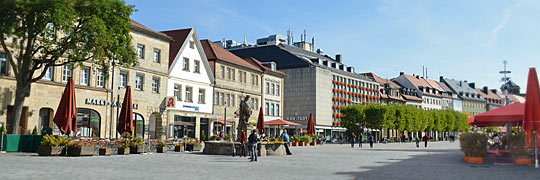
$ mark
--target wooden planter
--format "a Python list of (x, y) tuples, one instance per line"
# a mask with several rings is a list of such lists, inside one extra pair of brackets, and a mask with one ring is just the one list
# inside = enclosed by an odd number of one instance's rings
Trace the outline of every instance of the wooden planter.
[(144, 145), (139, 145), (135, 146), (130, 146), (130, 154), (139, 154), (145, 152), (143, 151), (144, 149)]
[(298, 146), (298, 142), (291, 142), (291, 146)]
[(157, 147), (157, 153), (166, 153), (168, 149), (167, 149), (166, 145), (165, 147)]
[(314, 141), (309, 145), (314, 146), (316, 146), (317, 142), (316, 144), (316, 141)]
[(107, 156), (112, 155), (112, 150), (108, 148), (102, 149), (100, 147), (99, 151), (99, 155)]
[(193, 151), (194, 145), (190, 144), (186, 144), (185, 148), (186, 146), (185, 151)]
[(118, 155), (129, 155), (130, 153), (130, 148), (118, 148)]
[(516, 164), (519, 165), (527, 165), (532, 164), (532, 158), (516, 158), (515, 161)]
[(468, 156), (464, 156), (464, 161), (469, 163), (478, 164), (482, 164), (483, 162), (483, 157), (476, 157)]
[(81, 147), (68, 147), (68, 151), (67, 151), (69, 156), (93, 156), (94, 154), (94, 147), (90, 146), (83, 146)]
[(173, 151), (178, 152), (183, 152), (184, 150), (184, 146), (175, 146), (175, 150)]
[(61, 155), (65, 153), (65, 146), (39, 146), (37, 150), (38, 155), (41, 156), (56, 156)]

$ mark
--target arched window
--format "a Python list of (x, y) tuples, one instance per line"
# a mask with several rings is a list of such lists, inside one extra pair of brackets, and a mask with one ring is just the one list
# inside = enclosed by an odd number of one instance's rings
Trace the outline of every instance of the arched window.
[(135, 126), (134, 124), (135, 137), (140, 137), (144, 138), (145, 125), (144, 118), (141, 114), (137, 113), (133, 113), (133, 119)]
[(77, 136), (94, 137), (100, 137), (101, 123), (101, 118), (98, 112), (94, 110), (85, 108), (77, 108)]

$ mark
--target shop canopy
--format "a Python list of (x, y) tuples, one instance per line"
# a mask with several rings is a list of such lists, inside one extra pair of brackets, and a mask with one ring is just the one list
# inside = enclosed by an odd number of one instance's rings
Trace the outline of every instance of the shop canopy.
[[(226, 121), (226, 125), (232, 125), (233, 124), (232, 121), (228, 120)], [(224, 122), (225, 121), (221, 120), (216, 121), (220, 124), (224, 124)]]
[(525, 105), (522, 103), (515, 103), (505, 106), (489, 111), (474, 116), (468, 117), (468, 123), (475, 126), (479, 127), (498, 126), (504, 126), (508, 124), (515, 126), (519, 126), (522, 124)]
[(294, 123), (289, 121), (278, 119), (274, 120), (264, 122), (265, 126), (284, 126), (286, 125), (291, 126), (299, 126), (302, 124)]

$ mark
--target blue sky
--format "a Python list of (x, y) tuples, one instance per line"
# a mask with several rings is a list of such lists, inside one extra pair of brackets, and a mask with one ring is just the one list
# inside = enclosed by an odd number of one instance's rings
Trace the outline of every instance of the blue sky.
[(300, 35), (306, 28), (308, 39), (315, 35), (315, 46), (331, 56), (338, 53), (342, 54), (344, 63), (355, 67), (357, 72), (374, 72), (383, 78), (392, 78), (398, 76), (401, 70), (409, 74), (422, 74), (422, 65), (428, 67), (429, 78), (437, 80), (440, 75), (454, 79), (475, 82), (477, 87), (486, 85), (492, 88), (499, 88), (501, 84), (499, 71), (503, 68), (502, 61), (507, 60), (513, 81), (519, 84), (524, 94), (529, 67), (540, 67), (540, 1), (530, 0), (505, 1), (493, 0), (455, 0), (451, 1), (403, 0), (373, 1), (369, 0), (347, 1), (271, 1), (267, 0), (251, 1), (232, 0), (228, 1), (208, 1), (204, 0), (186, 1), (164, 0), (160, 1), (136, 0), (127, 0), (128, 4), (135, 5), (138, 10), (131, 17), (154, 30), (166, 30), (195, 27), (201, 39), (220, 40), (224, 38), (242, 42), (244, 38), (253, 43), (259, 38), (278, 33), (285, 36), (288, 29), (293, 30), (295, 41), (300, 40)]

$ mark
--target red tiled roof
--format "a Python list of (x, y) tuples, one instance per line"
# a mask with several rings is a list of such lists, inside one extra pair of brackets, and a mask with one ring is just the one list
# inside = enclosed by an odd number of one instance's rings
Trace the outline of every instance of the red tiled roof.
[(162, 38), (166, 39), (171, 40), (171, 37), (170, 37), (163, 33), (159, 32), (156, 31), (147, 27), (132, 19), (130, 19), (130, 23), (132, 27), (138, 28), (143, 30), (149, 33), (151, 33)]
[(262, 70), (257, 66), (237, 56), (216, 44), (210, 41), (205, 39), (200, 41), (208, 60), (211, 61), (220, 60), (224, 61), (244, 67), (260, 72), (262, 72)]
[[(377, 82), (381, 85), (383, 85), (387, 83), (389, 83), (393, 86), (398, 89), (402, 87), (401, 86), (394, 82), (390, 80), (382, 78), (378, 76), (371, 72), (367, 73), (363, 73), (362, 75), (367, 76), (373, 78), (373, 80)], [(380, 86), (380, 88), (383, 88), (383, 86)]]
[(403, 97), (407, 100), (411, 100), (424, 101), (420, 98), (415, 96), (413, 96), (402, 94), (402, 98)]
[(277, 73), (285, 76), (287, 75), (283, 72), (278, 70), (272, 71), (272, 69), (263, 65), (260, 61), (252, 57), (247, 57), (249, 58), (242, 58), (245, 60), (259, 67), (261, 70), (266, 71), (276, 72)]
[[(440, 91), (444, 91), (437, 83), (432, 80), (427, 80), (421, 77), (417, 78), (413, 76), (405, 74), (402, 75), (408, 80), (415, 86), (417, 87), (421, 86), (425, 87), (432, 88), (436, 89)], [(430, 93), (426, 93), (424, 94), (428, 94), (432, 96), (440, 96), (442, 95), (438, 95)], [(436, 87), (433, 86), (432, 83), (436, 84)], [(433, 81), (431, 84), (430, 81)], [(424, 93), (423, 91), (422, 93)]]
[(381, 94), (381, 98), (386, 99), (390, 99), (402, 101), (406, 101), (405, 98), (404, 100), (402, 96), (401, 96), (398, 98), (385, 94)]
[(494, 93), (490, 90), (489, 89), (487, 94), (482, 91), (482, 89), (478, 88), (474, 89), (482, 96), (485, 98), (493, 99), (496, 100), (500, 100), (501, 98), (502, 97), (498, 97), (500, 96)]
[(437, 82), (433, 80), (421, 78), (423, 79), (430, 84), (431, 87), (438, 90), (440, 92), (445, 92), (445, 91)]
[(172, 64), (181, 47), (185, 41), (190, 32), (191, 32), (192, 28), (188, 28), (186, 29), (182, 29), (166, 31), (161, 31), (165, 34), (171, 37), (175, 41), (170, 42), (169, 55), (169, 66)]

